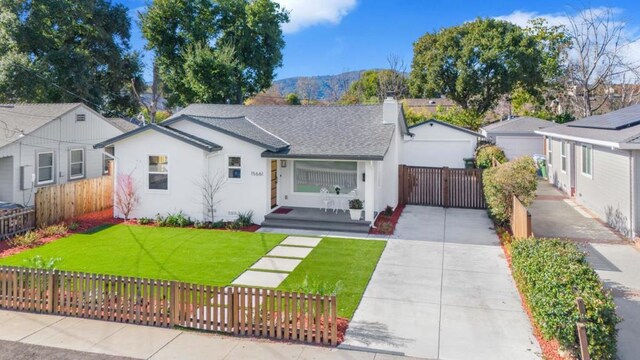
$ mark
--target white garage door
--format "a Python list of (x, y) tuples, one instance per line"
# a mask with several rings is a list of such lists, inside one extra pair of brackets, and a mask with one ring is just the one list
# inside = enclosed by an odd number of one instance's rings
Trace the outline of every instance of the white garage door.
[(460, 168), (464, 168), (465, 164), (463, 159), (473, 157), (473, 152), (471, 140), (449, 140), (445, 141), (425, 140), (413, 140), (404, 144), (404, 164), (411, 166), (441, 167)]
[(543, 154), (543, 137), (531, 136), (496, 136), (496, 145), (503, 149), (508, 159), (513, 159), (522, 156), (530, 156), (534, 154)]

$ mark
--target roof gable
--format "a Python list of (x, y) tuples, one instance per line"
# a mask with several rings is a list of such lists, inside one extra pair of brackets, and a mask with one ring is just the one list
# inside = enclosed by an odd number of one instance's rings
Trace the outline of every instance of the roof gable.
[(60, 117), (72, 110), (83, 105), (79, 103), (62, 103), (60, 104), (3, 104), (0, 107), (0, 130), (6, 136), (0, 136), (0, 147), (5, 146), (17, 140), (23, 135), (29, 134), (50, 122), (51, 121)]
[(214, 143), (187, 133), (167, 126), (161, 126), (154, 124), (149, 124), (104, 141), (95, 145), (94, 148), (102, 148), (126, 139), (132, 136), (148, 131), (152, 130), (171, 137), (195, 147), (196, 147), (209, 152), (220, 150), (223, 148), (219, 145)]
[(524, 133), (531, 132), (556, 125), (554, 123), (547, 120), (527, 116), (523, 117), (518, 117), (506, 120), (495, 122), (481, 128), (488, 133), (492, 132), (499, 133)]
[(444, 122), (435, 119), (431, 119), (426, 121), (409, 126), (409, 131), (418, 127), (432, 123), (435, 123), (467, 134), (472, 135), (479, 137), (485, 137), (481, 134), (468, 129)]

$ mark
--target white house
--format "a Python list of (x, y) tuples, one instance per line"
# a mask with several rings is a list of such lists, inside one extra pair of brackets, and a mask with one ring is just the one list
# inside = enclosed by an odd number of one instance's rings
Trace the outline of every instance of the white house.
[(100, 176), (104, 174), (106, 167), (104, 151), (94, 149), (92, 144), (138, 127), (121, 119), (106, 119), (85, 105), (77, 103), (65, 104), (0, 104), (0, 202), (13, 203), (24, 205), (32, 205), (37, 187)]
[(522, 156), (531, 156), (535, 154), (544, 154), (544, 137), (535, 131), (552, 126), (557, 125), (550, 121), (532, 117), (524, 116), (526, 117), (516, 117), (511, 119), (495, 122), (481, 128), (481, 133), (488, 139), (492, 141), (504, 151), (508, 159), (512, 159)]
[[(97, 144), (97, 148), (112, 146), (116, 148), (115, 167), (117, 176), (130, 174), (139, 188), (140, 203), (130, 216), (136, 218), (182, 211), (193, 219), (210, 219), (199, 185), (205, 177), (224, 179), (223, 189), (219, 194), (214, 218), (232, 220), (241, 212), (254, 211), (254, 222), (262, 222), (273, 209), (278, 207), (318, 209), (327, 205), (325, 201), (330, 200), (333, 208), (346, 209), (349, 198), (358, 198), (364, 201), (364, 221), (367, 225), (374, 220), (374, 214), (389, 205), (396, 206), (398, 193), (398, 166), (400, 162), (400, 147), (404, 136), (409, 134), (400, 105), (394, 99), (388, 99), (381, 105), (336, 106), (256, 106), (195, 104), (187, 107), (159, 125), (150, 125)], [(335, 187), (340, 187), (340, 194), (336, 193)], [(116, 209), (116, 216), (123, 216)]]
[(481, 134), (467, 129), (436, 120), (432, 119), (422, 123), (409, 127), (410, 134), (404, 137), (401, 149), (402, 155), (402, 164), (412, 166), (464, 168), (465, 164), (464, 159), (473, 158), (478, 139), (483, 137)]
[(640, 161), (640, 104), (602, 115), (591, 116), (580, 120), (536, 131), (540, 135), (545, 136), (547, 140), (547, 157), (549, 181), (563, 191), (574, 197), (576, 201), (590, 209), (612, 226), (630, 237), (638, 234), (640, 227)]

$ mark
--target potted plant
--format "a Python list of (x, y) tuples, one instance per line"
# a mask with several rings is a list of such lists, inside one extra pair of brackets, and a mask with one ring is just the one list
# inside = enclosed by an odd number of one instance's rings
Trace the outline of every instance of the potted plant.
[(341, 187), (338, 185), (334, 185), (334, 189), (336, 194), (339, 195), (341, 191)]
[(359, 199), (355, 199), (349, 200), (349, 208), (351, 220), (360, 220), (361, 215), (363, 207), (363, 202)]

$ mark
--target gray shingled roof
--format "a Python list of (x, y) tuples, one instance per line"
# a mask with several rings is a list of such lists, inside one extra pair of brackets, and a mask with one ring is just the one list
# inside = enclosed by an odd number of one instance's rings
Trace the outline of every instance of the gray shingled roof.
[(630, 107), (626, 108), (603, 115), (599, 115), (588, 117), (565, 124), (555, 126), (538, 131), (538, 133), (549, 136), (577, 138), (594, 141), (612, 143), (627, 143), (640, 144), (639, 138), (640, 136), (640, 124), (622, 129), (617, 130), (613, 129), (605, 129), (582, 126), (591, 126), (595, 118), (604, 116), (615, 118), (616, 114), (623, 114), (627, 117), (633, 114), (640, 116), (640, 105), (635, 105)]
[(264, 157), (317, 158), (360, 159), (381, 160), (386, 153), (391, 141), (394, 128), (393, 124), (382, 124), (382, 105), (280, 106), (254, 106), (230, 105), (193, 104), (174, 115), (171, 119), (186, 115), (194, 117), (221, 118), (245, 118), (289, 144), (289, 148), (278, 151), (266, 151)]
[(138, 128), (94, 145), (94, 148), (102, 148), (140, 133), (151, 130), (157, 131), (163, 134), (184, 142), (191, 145), (210, 152), (222, 149), (223, 148), (219, 145), (188, 133), (166, 126), (161, 126), (154, 124), (150, 124)]
[(58, 104), (0, 104), (0, 147), (5, 146), (19, 139), (21, 133), (26, 135), (55, 119), (81, 105), (80, 103), (62, 103)]
[(106, 120), (121, 131), (126, 132), (131, 131), (136, 129), (140, 126), (125, 119), (117, 117), (114, 118), (107, 118)]
[(506, 120), (495, 122), (485, 126), (482, 129), (488, 133), (526, 133), (531, 132), (556, 125), (556, 124), (550, 121), (532, 117), (524, 116), (526, 117), (518, 117)]
[(289, 146), (289, 144), (273, 134), (270, 133), (250, 120), (243, 116), (226, 118), (182, 115), (181, 116), (165, 121), (161, 125), (165, 126), (173, 124), (178, 121), (186, 120), (195, 122), (202, 125), (227, 134), (234, 137), (250, 142), (274, 152), (283, 150)]

